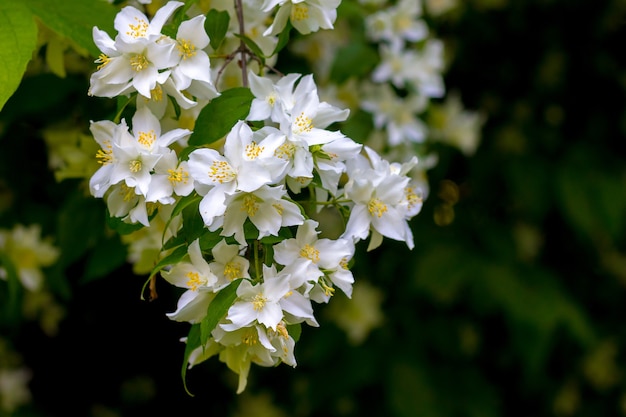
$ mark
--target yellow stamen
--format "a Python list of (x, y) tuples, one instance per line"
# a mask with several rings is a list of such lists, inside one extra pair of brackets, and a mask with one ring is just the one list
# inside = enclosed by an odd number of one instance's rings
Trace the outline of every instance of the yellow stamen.
[(187, 184), (189, 179), (189, 174), (186, 170), (185, 172), (182, 167), (180, 167), (176, 170), (172, 169), (168, 169), (167, 171), (169, 175), (168, 180), (173, 184), (180, 183)]
[(142, 164), (141, 160), (137, 159), (135, 160), (130, 161), (129, 166), (130, 171), (134, 173), (139, 172), (142, 168)]
[(248, 216), (249, 217), (253, 217), (257, 212), (259, 208), (259, 203), (258, 205), (259, 198), (251, 194), (247, 194), (247, 195), (243, 197), (243, 202), (242, 207), (241, 209), (247, 212)]
[(129, 30), (125, 33), (129, 36), (136, 38), (145, 37), (149, 24), (143, 19), (136, 17), (134, 19), (138, 24), (128, 24)]
[(130, 64), (133, 70), (137, 72), (139, 72), (147, 68), (149, 64), (149, 62), (145, 56), (141, 54), (137, 54), (130, 59)]
[(209, 169), (208, 174), (209, 178), (214, 182), (221, 183), (228, 182), (232, 180), (236, 177), (236, 174), (230, 165), (225, 161), (213, 161)]
[(156, 136), (154, 130), (151, 130), (147, 132), (139, 132), (138, 135), (138, 139), (137, 139), (140, 144), (146, 147), (151, 147), (156, 140)]
[(310, 260), (314, 263), (318, 263), (320, 259), (320, 255), (319, 250), (318, 250), (314, 247), (308, 244), (307, 244), (300, 250), (299, 255), (302, 257)]
[(296, 119), (294, 123), (294, 131), (295, 133), (299, 133), (310, 132), (313, 128), (314, 127), (312, 121), (312, 119), (304, 115), (303, 111)]
[(279, 158), (286, 160), (291, 160), (293, 157), (295, 153), (295, 145), (290, 142), (286, 142), (281, 145), (281, 146), (277, 148), (274, 155)]
[(179, 51), (179, 53), (183, 60), (185, 60), (194, 56), (198, 53), (195, 46), (191, 41), (183, 39), (180, 39), (177, 44), (177, 48)]
[(238, 264), (234, 262), (229, 262), (225, 265), (224, 270), (224, 276), (230, 281), (242, 276), (241, 266)]
[(95, 157), (96, 155), (97, 162), (103, 165), (106, 165), (113, 162), (114, 159), (112, 147), (109, 141), (106, 141), (105, 143), (104, 141), (105, 149), (101, 149), (97, 151)]
[(189, 271), (186, 275), (189, 279), (187, 282), (187, 286), (193, 291), (197, 291), (198, 287), (203, 283), (198, 273), (197, 272), (193, 272)]
[(253, 160), (257, 158), (264, 149), (264, 147), (263, 146), (259, 146), (254, 142), (252, 142), (246, 146), (245, 150), (245, 154), (248, 159)]
[(99, 65), (97, 66), (97, 70), (99, 70), (105, 66), (110, 62), (111, 58), (110, 58), (106, 55), (102, 53), (101, 53), (98, 58), (94, 62), (101, 65)]
[(268, 300), (267, 299), (262, 293), (258, 293), (260, 294), (256, 294), (252, 301), (254, 311), (259, 311), (263, 309)]
[(309, 12), (308, 7), (306, 4), (302, 3), (297, 3), (299, 4), (295, 4), (292, 6), (291, 15), (291, 20), (295, 21), (299, 21), (303, 20), (308, 19), (309, 15), (308, 10)]
[(379, 218), (381, 218), (384, 213), (388, 211), (387, 205), (377, 198), (372, 198), (368, 203), (367, 207), (370, 214)]

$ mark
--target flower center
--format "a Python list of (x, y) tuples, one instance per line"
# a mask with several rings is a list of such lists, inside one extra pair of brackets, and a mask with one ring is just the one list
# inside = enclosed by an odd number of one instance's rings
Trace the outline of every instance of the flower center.
[(133, 56), (130, 60), (130, 64), (133, 70), (137, 72), (140, 72), (148, 67), (149, 63), (149, 62), (145, 56), (146, 55), (140, 54), (138, 54)]
[(202, 280), (197, 272), (193, 272), (189, 271), (186, 275), (189, 279), (187, 282), (187, 286), (193, 291), (197, 291), (198, 287), (203, 284)]
[(301, 250), (299, 253), (301, 257), (308, 259), (315, 263), (319, 262), (320, 259), (319, 252), (316, 248), (308, 244), (306, 244)]
[(147, 132), (139, 132), (137, 136), (138, 136), (137, 141), (142, 145), (148, 148), (152, 146), (156, 139), (156, 136), (154, 130), (151, 130)]
[(229, 182), (233, 180), (236, 176), (235, 172), (229, 164), (225, 161), (213, 161), (209, 169), (208, 174), (209, 178), (215, 183), (220, 183)]
[(176, 170), (172, 169), (168, 169), (167, 171), (169, 175), (168, 176), (168, 180), (173, 184), (180, 183), (187, 184), (188, 182), (189, 177), (189, 173), (186, 171), (181, 167), (180, 167)]
[(299, 4), (294, 4), (292, 7), (291, 15), (291, 19), (295, 21), (301, 21), (309, 18), (309, 14), (308, 12), (309, 10), (307, 5), (303, 3), (297, 3)]
[(252, 217), (255, 215), (259, 208), (259, 203), (258, 205), (259, 198), (251, 194), (247, 194), (247, 195), (243, 197), (243, 199), (242, 210), (246, 211), (248, 215), (248, 217)]
[(314, 127), (312, 121), (312, 119), (304, 115), (304, 113), (301, 113), (296, 119), (294, 123), (294, 132), (299, 134), (305, 132), (310, 132), (313, 128)]
[(264, 147), (263, 146), (259, 146), (254, 142), (249, 143), (251, 144), (246, 145), (245, 152), (246, 157), (251, 160), (253, 160), (257, 158), (264, 149)]
[(384, 213), (388, 211), (387, 205), (383, 203), (380, 199), (376, 198), (372, 198), (368, 203), (367, 206), (369, 213), (373, 216), (377, 216), (375, 217), (381, 218)]
[(259, 311), (263, 309), (268, 300), (267, 299), (262, 293), (260, 293), (255, 295), (252, 301), (254, 311)]
[(145, 37), (149, 24), (143, 19), (136, 17), (134, 19), (137, 24), (128, 24), (129, 30), (125, 34), (134, 38)]
[(177, 47), (179, 51), (179, 53), (183, 60), (185, 60), (194, 56), (198, 53), (197, 52), (195, 45), (190, 41), (185, 39), (179, 39), (178, 42)]
[(224, 276), (230, 281), (231, 281), (241, 276), (241, 266), (235, 262), (229, 262), (225, 265), (224, 270)]
[(286, 142), (277, 148), (274, 154), (277, 157), (286, 160), (291, 160), (293, 157), (295, 153), (295, 145), (290, 142)]
[(134, 173), (135, 173), (139, 172), (142, 168), (142, 161), (138, 159), (137, 159), (130, 161), (129, 166), (130, 171)]

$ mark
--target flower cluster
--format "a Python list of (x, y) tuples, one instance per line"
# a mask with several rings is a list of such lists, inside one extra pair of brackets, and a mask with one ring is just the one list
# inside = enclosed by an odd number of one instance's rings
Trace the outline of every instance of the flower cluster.
[[(337, 288), (351, 298), (354, 278), (350, 269), (358, 241), (369, 239), (368, 251), (377, 247), (385, 237), (414, 245), (409, 220), (421, 210), (422, 199), (408, 173), (417, 165), (417, 157), (391, 164), (373, 149), (356, 142), (333, 127), (347, 119), (350, 111), (321, 100), (312, 74), (266, 75), (267, 61), (257, 53), (261, 50), (240, 26), (241, 45), (216, 68), (209, 51), (222, 47), (232, 28), (218, 35), (224, 39), (210, 39), (205, 29), (206, 19), (222, 19), (223, 12), (202, 14), (198, 9), (181, 8), (184, 3), (169, 1), (150, 20), (142, 11), (127, 5), (115, 18), (116, 38), (94, 27), (93, 39), (102, 52), (91, 80), (90, 95), (128, 98), (117, 119), (91, 122), (90, 130), (100, 147), (95, 156), (101, 166), (88, 181), (92, 196), (106, 199), (109, 215), (124, 223), (152, 230), (162, 239), (141, 238), (145, 241), (160, 242), (160, 259), (149, 275), (153, 280), (159, 273), (167, 282), (183, 290), (174, 311), (166, 315), (172, 320), (191, 323), (185, 359), (189, 367), (215, 355), (239, 376), (238, 392), (244, 391), (251, 363), (270, 367), (282, 362), (295, 367), (294, 349), (302, 323), (318, 327), (312, 303), (328, 303)], [(278, 7), (274, 21), (269, 27), (255, 26), (270, 38), (289, 28), (286, 19), (303, 34), (333, 27), (338, 1), (266, 1), (262, 8), (266, 13)], [(343, 217), (345, 226), (335, 239), (324, 237), (324, 224), (315, 218), (325, 207)], [(217, 79), (237, 56), (243, 88), (227, 88)], [(410, 41), (419, 39), (421, 26), (410, 25), (400, 34)], [(221, 20), (225, 23), (243, 19), (247, 3), (237, 0), (234, 12), (240, 18)], [(390, 48), (400, 48), (396, 39), (389, 39)], [(415, 13), (410, 7), (397, 13)], [(120, 118), (134, 108), (132, 117)], [(220, 129), (220, 133), (207, 132), (209, 128)], [(162, 32), (176, 33), (175, 39)]]

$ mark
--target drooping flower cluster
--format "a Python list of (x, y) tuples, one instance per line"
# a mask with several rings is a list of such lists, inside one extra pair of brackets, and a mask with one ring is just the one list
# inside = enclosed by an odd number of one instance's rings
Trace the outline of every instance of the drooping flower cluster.
[[(421, 199), (407, 173), (418, 163), (415, 156), (402, 164), (387, 162), (372, 148), (361, 145), (332, 127), (348, 119), (349, 111), (321, 100), (312, 74), (265, 75), (264, 58), (253, 54), (263, 49), (248, 34), (257, 36), (260, 28), (271, 40), (286, 28), (287, 18), (301, 34), (333, 28), (339, 1), (266, 1), (261, 8), (267, 13), (277, 9), (273, 24), (259, 23), (254, 33), (239, 29), (240, 48), (225, 57), (216, 73), (207, 52), (234, 38), (232, 24), (251, 6), (242, 0), (209, 16), (229, 25), (221, 40), (209, 39), (205, 29), (206, 17), (191, 7), (175, 29), (169, 26), (168, 33), (177, 33), (175, 39), (163, 34), (164, 28), (183, 3), (170, 1), (149, 20), (143, 12), (127, 5), (115, 18), (116, 38), (94, 28), (94, 42), (103, 51), (91, 80), (90, 94), (107, 97), (129, 96), (125, 113), (135, 108), (133, 117), (92, 122), (90, 129), (100, 149), (95, 156), (101, 165), (89, 181), (92, 196), (106, 199), (109, 215), (126, 223), (143, 225), (149, 232), (139, 240), (149, 247), (159, 241), (160, 260), (150, 273), (151, 279), (159, 275), (182, 291), (175, 310), (166, 315), (173, 320), (191, 323), (185, 360), (189, 367), (215, 355), (239, 376), (238, 393), (245, 388), (251, 363), (269, 367), (282, 362), (295, 367), (294, 347), (303, 323), (318, 327), (312, 303), (328, 303), (338, 288), (350, 298), (355, 277), (350, 270), (358, 241), (369, 239), (369, 250), (379, 246), (384, 236), (414, 246), (409, 220), (421, 210)], [(333, 239), (320, 236), (325, 226), (313, 218), (323, 206), (332, 208), (345, 219), (345, 228)], [(245, 93), (218, 79), (228, 65), (237, 58)], [(420, 37), (420, 28), (410, 25), (401, 34), (408, 42)], [(208, 128), (221, 129), (219, 137), (202, 137)], [(224, 10), (234, 18), (223, 20)]]

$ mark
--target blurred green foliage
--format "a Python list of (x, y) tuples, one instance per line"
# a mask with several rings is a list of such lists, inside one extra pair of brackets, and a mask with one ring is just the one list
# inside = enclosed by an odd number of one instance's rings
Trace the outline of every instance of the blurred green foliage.
[[(625, 315), (626, 255), (626, 70), (624, 50), (626, 5), (622, 0), (595, 2), (580, 0), (465, 0), (453, 13), (430, 23), (449, 48), (448, 91), (460, 91), (466, 106), (487, 114), (480, 147), (471, 159), (444, 145), (438, 147), (439, 163), (429, 174), (431, 193), (421, 213), (413, 221), (415, 250), (387, 240), (381, 249), (367, 254), (361, 246), (354, 269), (356, 279), (366, 281), (381, 292), (384, 320), (365, 339), (354, 344), (330, 316), (338, 312), (322, 305), (319, 329), (304, 328), (296, 352), (298, 368), (252, 369), (247, 392), (236, 397), (233, 376), (214, 360), (188, 372), (187, 385), (195, 397), (186, 395), (179, 375), (185, 346), (177, 340), (189, 330), (163, 316), (175, 307), (176, 293), (159, 281), (159, 299), (150, 303), (139, 300), (145, 277), (136, 277), (125, 263), (123, 245), (107, 227), (104, 204), (91, 198), (75, 179), (56, 182), (50, 171), (41, 130), (64, 119), (85, 132), (90, 119), (106, 118), (115, 113), (115, 103), (87, 96), (88, 72), (69, 72), (64, 79), (48, 73), (27, 76), (0, 114), (0, 227), (39, 222), (47, 235), (55, 235), (62, 252), (60, 263), (47, 275), (54, 293), (66, 303), (66, 317), (53, 338), (31, 323), (15, 324), (16, 317), (2, 316), (0, 328), (34, 372), (31, 387), (34, 402), (24, 411), (33, 416), (91, 415), (96, 416), (200, 413), (204, 415), (375, 416), (423, 417), (536, 416), (614, 416), (626, 414), (625, 357), (626, 333), (620, 324)], [(368, 50), (355, 50), (346, 59), (370, 59)], [(341, 79), (348, 67), (338, 64), (332, 70)], [(77, 57), (78, 65), (92, 65)]]

